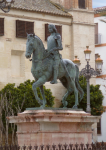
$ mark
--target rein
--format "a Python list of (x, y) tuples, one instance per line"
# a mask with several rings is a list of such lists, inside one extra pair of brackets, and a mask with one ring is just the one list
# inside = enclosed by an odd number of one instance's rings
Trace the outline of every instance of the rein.
[(49, 53), (49, 54), (41, 59), (36, 60), (30, 59), (28, 60), (31, 61), (37, 62), (42, 61), (46, 58), (51, 54), (51, 50)]

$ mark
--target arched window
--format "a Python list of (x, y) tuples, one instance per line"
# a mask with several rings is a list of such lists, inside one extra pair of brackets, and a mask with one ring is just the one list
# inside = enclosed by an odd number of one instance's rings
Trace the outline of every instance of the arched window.
[(78, 0), (79, 4), (79, 8), (83, 9), (87, 8), (85, 6), (85, 0)]

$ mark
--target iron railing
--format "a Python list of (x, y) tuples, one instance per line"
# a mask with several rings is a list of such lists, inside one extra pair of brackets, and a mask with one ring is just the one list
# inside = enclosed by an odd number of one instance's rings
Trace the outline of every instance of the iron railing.
[(51, 145), (45, 145), (47, 146), (42, 145), (38, 146), (37, 145), (33, 146), (29, 145), (30, 146), (27, 146), (23, 145), (25, 146), (11, 145), (10, 146), (8, 145), (0, 146), (0, 150), (106, 150), (106, 143), (103, 142), (101, 143), (96, 142), (95, 144), (91, 143), (93, 144), (85, 144), (85, 145), (81, 143), (82, 144), (77, 144), (77, 142), (74, 146), (74, 144), (62, 144), (64, 145), (60, 144), (56, 145), (55, 144)]

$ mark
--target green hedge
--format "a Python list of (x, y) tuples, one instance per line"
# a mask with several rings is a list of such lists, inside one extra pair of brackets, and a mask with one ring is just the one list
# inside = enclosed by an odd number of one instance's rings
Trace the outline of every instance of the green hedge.
[[(4, 97), (6, 94), (7, 99), (10, 104), (12, 104), (12, 108), (15, 112), (16, 108), (18, 108), (18, 104), (21, 108), (22, 103), (25, 97), (25, 101), (24, 103), (21, 111), (23, 111), (27, 108), (35, 107), (39, 107), (40, 106), (35, 98), (34, 94), (32, 90), (32, 84), (35, 82), (33, 81), (28, 80), (26, 81), (25, 82), (20, 84), (19, 86), (15, 87), (15, 84), (10, 84), (10, 83), (5, 86), (0, 92)], [(44, 85), (43, 89), (44, 88), (45, 95), (47, 102), (46, 108), (47, 107), (52, 107), (54, 103), (54, 96), (53, 98), (52, 93), (50, 89), (46, 89)], [(39, 97), (42, 99), (41, 92), (40, 94), (40, 90), (41, 89), (37, 88), (37, 92)]]
[[(97, 85), (93, 86), (95, 85), (90, 85), (90, 96), (91, 110), (91, 114), (94, 115), (101, 115), (103, 111), (103, 107), (102, 104), (103, 98), (104, 98), (102, 93), (100, 89), (99, 90), (100, 86), (101, 85)], [(80, 86), (81, 86), (84, 91), (84, 93), (85, 93), (83, 98), (81, 102), (79, 102), (79, 104), (78, 108), (82, 108), (85, 112), (86, 111), (87, 103), (87, 84), (86, 80), (82, 75), (79, 79)], [(72, 94), (68, 96), (67, 100), (68, 104), (68, 108), (72, 108), (72, 107), (75, 103), (75, 97), (73, 92)]]

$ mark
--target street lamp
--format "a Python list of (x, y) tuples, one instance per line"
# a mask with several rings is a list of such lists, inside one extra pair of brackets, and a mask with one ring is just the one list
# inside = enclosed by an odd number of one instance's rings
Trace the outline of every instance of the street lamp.
[(89, 46), (86, 46), (87, 49), (84, 51), (85, 57), (85, 59), (88, 63), (90, 60), (90, 58), (91, 50), (89, 50)]
[(80, 62), (80, 61), (77, 57), (76, 55), (73, 61), (78, 67), (79, 67), (81, 63)]
[(12, 2), (13, 4), (15, 0), (0, 0), (0, 9), (4, 12), (6, 13), (10, 11), (11, 6)]
[(97, 72), (101, 72), (102, 70), (103, 61), (100, 57), (100, 55), (98, 55), (98, 57), (95, 62), (96, 62), (96, 68)]
[[(89, 64), (90, 58), (91, 50), (89, 50), (89, 46), (85, 47), (88, 48), (84, 51), (85, 55), (85, 59), (87, 62), (87, 66), (86, 64), (85, 68), (83, 68), (80, 72), (80, 77), (81, 75), (85, 76), (87, 83), (87, 105), (86, 112), (91, 113), (90, 102), (90, 90), (89, 79), (92, 77), (90, 76), (97, 75), (95, 76), (100, 75), (100, 72), (95, 71), (92, 67), (91, 69), (91, 66)], [(100, 59), (101, 60), (100, 58), (96, 60), (98, 68), (100, 69), (98, 70), (102, 70), (102, 67)]]

